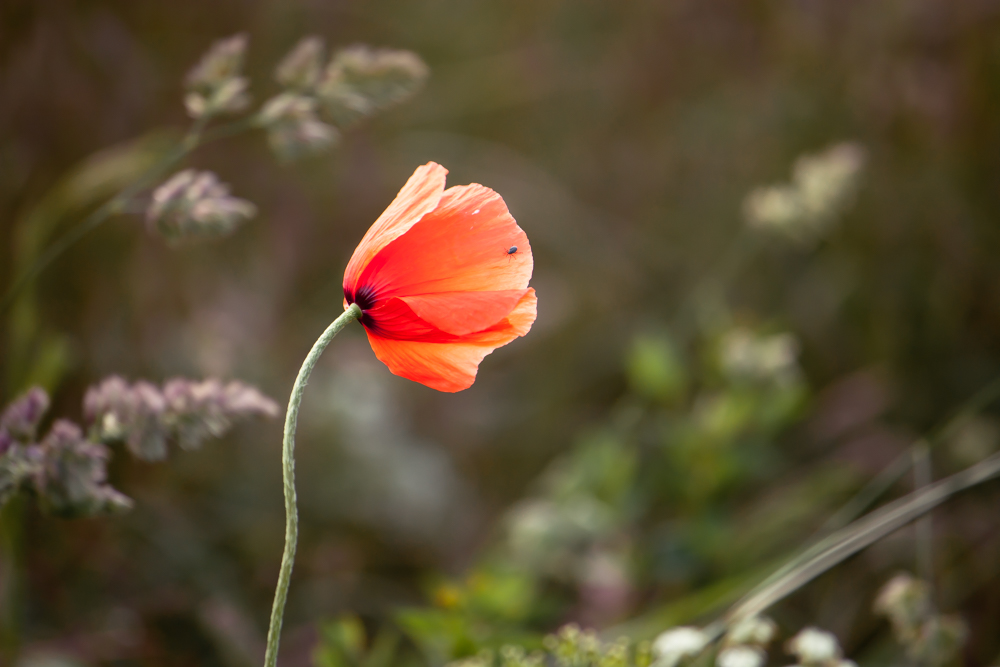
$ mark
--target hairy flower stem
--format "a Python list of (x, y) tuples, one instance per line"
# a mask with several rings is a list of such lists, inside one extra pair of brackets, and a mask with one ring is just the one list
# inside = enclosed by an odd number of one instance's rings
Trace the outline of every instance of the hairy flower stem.
[(298, 529), (297, 498), (295, 486), (294, 457), (295, 435), (300, 404), (310, 375), (322, 353), (330, 342), (347, 324), (361, 316), (361, 309), (357, 304), (353, 304), (328, 327), (315, 343), (303, 362), (292, 389), (285, 418), (282, 453), (283, 479), (286, 520), (285, 545), (272, 608), (265, 655), (265, 667), (274, 667), (276, 663), (284, 612), (297, 545)]

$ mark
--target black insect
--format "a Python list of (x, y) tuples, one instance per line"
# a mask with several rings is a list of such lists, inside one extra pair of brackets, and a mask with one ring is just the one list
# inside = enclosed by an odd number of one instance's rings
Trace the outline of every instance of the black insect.
[(510, 246), (510, 248), (505, 251), (507, 256), (508, 256), (508, 261), (510, 261), (510, 258), (518, 252), (518, 247), (516, 246)]

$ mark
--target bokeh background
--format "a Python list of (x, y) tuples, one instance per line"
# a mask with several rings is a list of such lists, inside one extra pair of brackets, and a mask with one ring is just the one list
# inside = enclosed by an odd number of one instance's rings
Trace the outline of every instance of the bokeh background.
[[(250, 37), (247, 70), (258, 103), (278, 91), (272, 68), (303, 35), (319, 34), (334, 48), (358, 43), (414, 50), (431, 67), (428, 83), (415, 98), (349, 130), (331, 153), (290, 164), (276, 162), (259, 132), (201, 148), (188, 164), (213, 171), (259, 208), (258, 216), (229, 239), (174, 248), (146, 231), (141, 214), (115, 217), (67, 252), (33, 284), (20, 320), (4, 316), (3, 403), (36, 382), (51, 390), (55, 414), (80, 420), (82, 392), (107, 374), (160, 382), (175, 375), (245, 379), (283, 403), (301, 360), (317, 335), (342, 309), (341, 271), (359, 239), (416, 166), (432, 159), (450, 168), (449, 183), (480, 182), (499, 191), (532, 242), (540, 316), (529, 335), (488, 356), (472, 389), (447, 396), (391, 375), (373, 356), (359, 326), (342, 334), (323, 358), (306, 395), (297, 450), (302, 534), (286, 622), (283, 665), (438, 664), (505, 641), (532, 642), (567, 621), (646, 639), (676, 623), (703, 623), (776, 566), (870, 479), (1000, 372), (1000, 3), (988, 0), (718, 0), (375, 2), (244, 0), (149, 2), (7, 0), (0, 5), (0, 281), (9, 286), (26, 237), (48, 242), (112, 193), (100, 179), (79, 179), (106, 151), (175, 140), (189, 123), (182, 104), (184, 75), (213, 41), (242, 31)], [(48, 517), (23, 500), (4, 509), (4, 655), (27, 664), (44, 656), (79, 665), (244, 665), (258, 661), (281, 553), (280, 419), (243, 425), (224, 439), (151, 465), (116, 451), (110, 479), (136, 503), (126, 516), (71, 520)], [(995, 484), (959, 497), (934, 514), (934, 602), (964, 617), (971, 632), (961, 660), (986, 665), (1000, 653), (1000, 498)], [(870, 611), (876, 590), (897, 570), (914, 568), (914, 532), (907, 528), (815, 581), (773, 611), (785, 637), (812, 623), (836, 632), (849, 655), (874, 665), (899, 659), (886, 624)], [(742, 201), (757, 186), (788, 180), (795, 159), (844, 140), (862, 145), (868, 158), (853, 205), (813, 244), (746, 234)], [(712, 352), (733, 326), (764, 335), (792, 333), (797, 357), (777, 380), (746, 382), (726, 377)], [(966, 467), (995, 450), (1000, 429), (988, 408), (932, 453), (935, 478)], [(891, 493), (912, 489), (907, 475)]]

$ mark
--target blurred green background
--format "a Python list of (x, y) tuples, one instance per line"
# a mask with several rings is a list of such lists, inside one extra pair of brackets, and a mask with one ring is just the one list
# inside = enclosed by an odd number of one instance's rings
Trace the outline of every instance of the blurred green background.
[[(56, 414), (78, 419), (84, 388), (110, 373), (159, 382), (173, 376), (240, 378), (282, 402), (311, 342), (342, 309), (341, 273), (355, 245), (415, 167), (432, 159), (450, 168), (449, 184), (479, 182), (498, 190), (531, 240), (540, 313), (531, 334), (488, 356), (472, 389), (448, 396), (392, 376), (373, 356), (359, 326), (345, 332), (325, 354), (305, 397), (297, 452), (302, 533), (285, 626), (282, 665), (439, 664), (507, 640), (536, 645), (541, 634), (569, 621), (647, 639), (672, 624), (705, 621), (775, 567), (865, 483), (1000, 372), (1000, 4), (984, 0), (718, 0), (370, 2), (246, 0), (139, 2), (5, 0), (0, 6), (0, 278), (7, 287), (24, 259), (108, 197), (185, 127), (183, 76), (213, 41), (243, 31), (251, 38), (247, 69), (256, 103), (276, 93), (272, 67), (305, 34), (321, 34), (334, 48), (358, 43), (413, 50), (431, 67), (429, 83), (414, 99), (348, 131), (333, 152), (285, 166), (275, 162), (259, 132), (199, 149), (188, 164), (213, 171), (259, 208), (259, 216), (227, 240), (173, 249), (146, 232), (141, 215), (117, 216), (49, 267), (3, 327), (2, 404), (35, 382), (51, 390)], [(137, 503), (127, 516), (67, 521), (42, 515), (27, 501), (5, 508), (3, 586), (10, 591), (3, 642), (27, 664), (51, 655), (83, 665), (244, 665), (258, 661), (282, 548), (279, 422), (241, 426), (224, 440), (152, 465), (115, 452), (111, 481)], [(960, 497), (934, 514), (935, 598), (941, 609), (960, 611), (971, 629), (963, 660), (987, 665), (1000, 651), (1000, 516), (995, 485)], [(869, 611), (877, 588), (897, 569), (914, 569), (913, 530), (905, 529), (815, 581), (773, 611), (785, 637), (808, 623), (832, 629), (858, 661), (890, 665), (895, 658), (886, 625)], [(849, 139), (868, 151), (856, 202), (816, 244), (743, 233), (742, 200), (754, 187), (787, 180), (796, 159)], [(779, 378), (737, 378), (720, 366), (718, 349), (735, 326), (762, 336), (791, 332), (799, 355)], [(936, 478), (970, 465), (996, 449), (1000, 425), (987, 410), (932, 455)], [(127, 156), (116, 168), (95, 152), (111, 147)]]

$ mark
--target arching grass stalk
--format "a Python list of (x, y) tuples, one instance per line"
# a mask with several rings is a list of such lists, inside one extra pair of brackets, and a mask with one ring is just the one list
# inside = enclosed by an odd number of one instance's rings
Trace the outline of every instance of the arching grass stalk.
[(265, 667), (274, 667), (276, 663), (284, 612), (297, 545), (298, 529), (297, 498), (295, 486), (294, 455), (295, 435), (300, 404), (310, 375), (322, 353), (330, 342), (347, 324), (361, 316), (361, 309), (357, 304), (353, 304), (329, 326), (317, 340), (303, 362), (292, 389), (286, 413), (283, 436), (282, 457), (283, 484), (286, 515), (285, 544), (272, 609), (265, 655)]
[(260, 125), (259, 115), (250, 117), (213, 128), (206, 132), (207, 117), (199, 118), (176, 148), (171, 151), (129, 185), (96, 209), (45, 249), (25, 271), (15, 278), (0, 302), (0, 315), (4, 314), (12, 305), (19, 293), (54, 261), (86, 235), (117, 214), (131, 212), (130, 204), (139, 193), (154, 183), (196, 149), (212, 141), (234, 135)]
[(911, 493), (872, 512), (821, 540), (750, 592), (719, 621), (712, 624), (706, 631), (713, 638), (720, 636), (726, 627), (738, 620), (759, 614), (827, 570), (882, 538), (924, 515), (957, 493), (1000, 476), (1000, 454), (994, 454), (969, 468)]
[(819, 536), (824, 536), (845, 526), (857, 518), (885, 493), (912, 468), (914, 460), (914, 452), (923, 447), (933, 449), (950, 440), (973, 418), (977, 416), (991, 404), (1000, 398), (1000, 378), (996, 378), (977, 392), (960, 407), (949, 419), (934, 429), (925, 437), (919, 439), (874, 477), (846, 504), (829, 519), (819, 531)]

